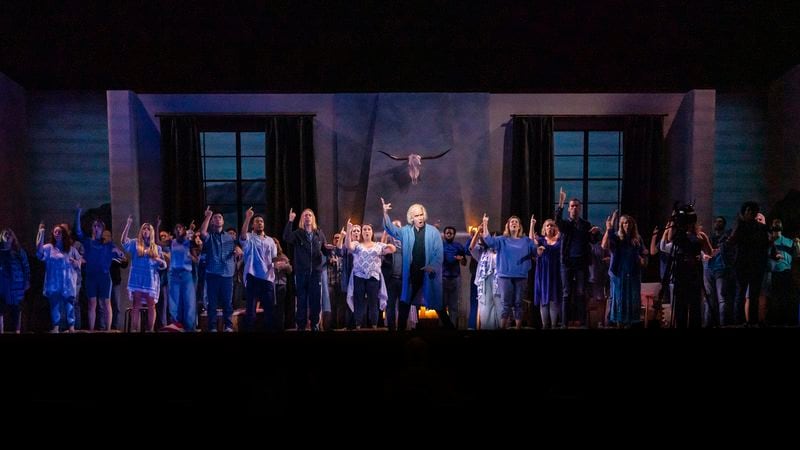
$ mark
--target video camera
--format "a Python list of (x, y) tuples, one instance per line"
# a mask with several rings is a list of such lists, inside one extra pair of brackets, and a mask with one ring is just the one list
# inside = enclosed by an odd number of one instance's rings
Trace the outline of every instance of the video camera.
[(671, 220), (676, 228), (685, 229), (690, 225), (697, 223), (697, 215), (694, 208), (694, 202), (686, 204), (680, 204), (680, 202), (675, 202), (671, 216)]

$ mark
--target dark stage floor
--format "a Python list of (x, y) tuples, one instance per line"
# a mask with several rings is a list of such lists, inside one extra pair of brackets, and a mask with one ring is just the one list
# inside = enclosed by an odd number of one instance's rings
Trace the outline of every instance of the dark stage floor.
[(495, 332), (340, 332), (268, 335), (250, 334), (41, 334), (0, 336), (5, 386), (15, 386), (6, 392), (8, 403), (41, 410), (95, 410), (104, 403), (120, 403), (119, 407), (192, 410), (214, 408), (257, 409), (267, 416), (303, 411), (311, 407), (392, 412), (412, 405), (459, 412), (511, 404), (530, 409), (532, 415), (561, 408), (587, 408), (591, 410), (613, 403), (655, 411), (666, 405), (731, 406), (787, 403), (798, 401), (796, 358), (800, 329), (723, 329), (690, 331), (664, 330), (530, 330)]

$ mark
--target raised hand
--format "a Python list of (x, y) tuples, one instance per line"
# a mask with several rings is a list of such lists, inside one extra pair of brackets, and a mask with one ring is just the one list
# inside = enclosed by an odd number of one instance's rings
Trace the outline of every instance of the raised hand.
[(560, 187), (559, 194), (559, 206), (560, 204), (563, 208), (563, 205), (565, 202), (567, 195), (566, 191), (564, 191), (563, 187)]
[(41, 231), (45, 230), (45, 225), (43, 220), (41, 220), (38, 227), (39, 231)]
[(132, 224), (133, 220), (132, 214), (131, 216), (130, 213), (127, 219), (127, 222), (126, 222), (129, 227)]
[(535, 218), (535, 215), (531, 214), (530, 226), (532, 230), (537, 222)]
[(189, 230), (195, 230), (196, 226), (195, 222), (193, 219), (189, 226)]
[(659, 232), (659, 227), (657, 226), (655, 226), (653, 232), (652, 231), (652, 236), (657, 236)]
[(207, 208), (204, 212), (204, 217), (209, 218), (214, 214), (208, 205)]
[(392, 210), (391, 203), (386, 203), (384, 199), (382, 197), (380, 198), (382, 205), (382, 207), (384, 214), (388, 215), (388, 211)]
[(246, 220), (251, 220), (254, 215), (253, 207), (252, 206), (245, 211), (245, 216)]
[(289, 217), (288, 215), (289, 222), (293, 222), (294, 221), (296, 217), (296, 213), (293, 210), (293, 208), (290, 208)]

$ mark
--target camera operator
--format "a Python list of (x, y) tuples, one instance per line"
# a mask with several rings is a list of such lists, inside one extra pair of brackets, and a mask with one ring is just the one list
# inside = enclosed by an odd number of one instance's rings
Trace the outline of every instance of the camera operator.
[(767, 267), (770, 243), (768, 230), (766, 225), (755, 220), (759, 212), (759, 206), (757, 202), (749, 201), (742, 204), (736, 225), (728, 241), (728, 245), (732, 245), (736, 250), (736, 256), (734, 262), (734, 275), (736, 279), (736, 295), (734, 305), (734, 323), (739, 326), (745, 322), (745, 298), (749, 287), (749, 295), (750, 299), (747, 318), (747, 325), (752, 326), (758, 324), (759, 298), (765, 271)]
[(711, 254), (712, 250), (708, 237), (698, 229), (696, 213), (691, 205), (684, 205), (674, 211), (668, 228), (665, 233), (666, 249), (673, 256), (672, 263), (672, 277), (674, 286), (672, 322), (676, 328), (700, 328), (702, 321), (701, 311), (703, 287), (703, 269), (701, 251)]

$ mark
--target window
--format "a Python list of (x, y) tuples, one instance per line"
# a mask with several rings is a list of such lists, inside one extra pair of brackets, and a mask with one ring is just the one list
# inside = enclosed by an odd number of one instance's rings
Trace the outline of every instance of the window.
[(245, 210), (252, 206), (257, 214), (263, 214), (266, 209), (266, 136), (264, 132), (253, 132), (238, 131), (234, 132), (200, 132), (203, 177), (206, 201), (213, 211), (222, 213), (225, 220), (225, 228), (234, 227), (240, 230)]
[(596, 131), (584, 130), (582, 131), (554, 131), (554, 208), (558, 207), (559, 188), (563, 187), (567, 194), (567, 203), (572, 198), (579, 198), (583, 204), (583, 217), (603, 230), (605, 220), (614, 209), (620, 210), (622, 181), (622, 131)]

